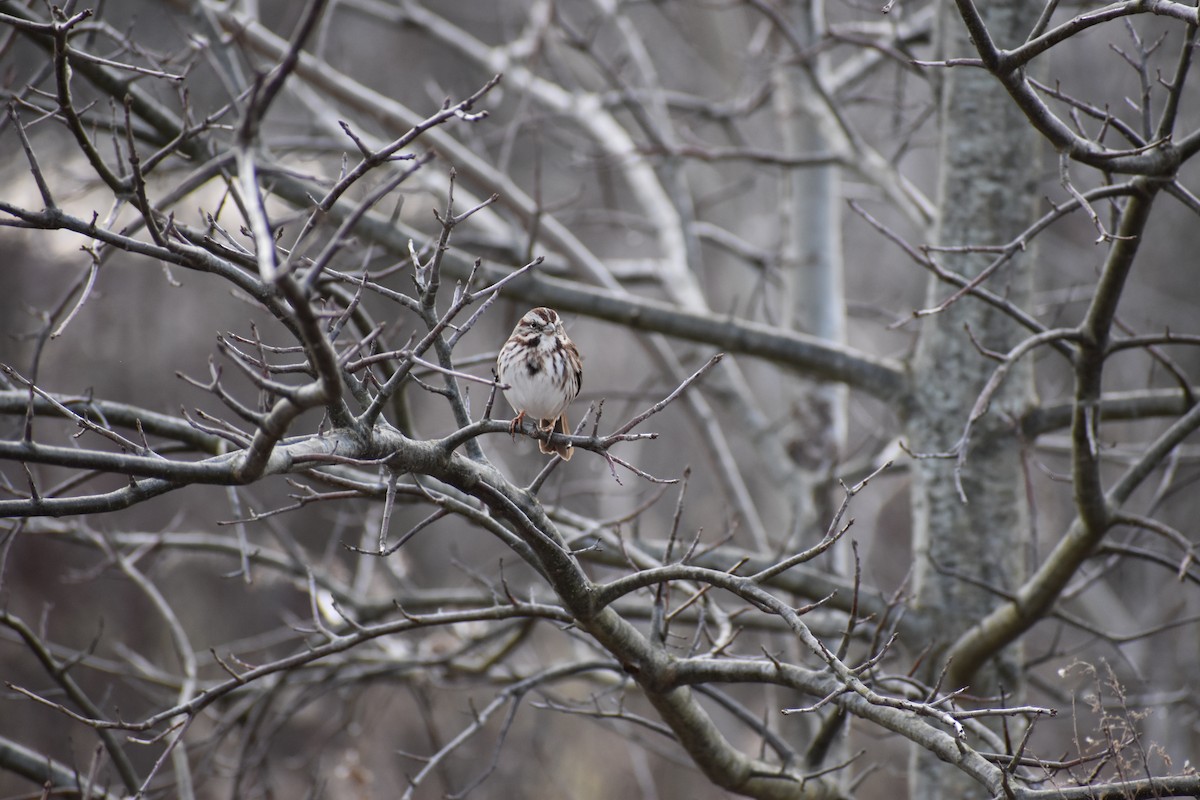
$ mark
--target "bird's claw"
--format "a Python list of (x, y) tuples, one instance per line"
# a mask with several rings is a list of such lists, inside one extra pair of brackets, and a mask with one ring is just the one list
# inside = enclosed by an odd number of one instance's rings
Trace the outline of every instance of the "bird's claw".
[(510, 436), (514, 442), (517, 429), (523, 421), (525, 416), (525, 411), (520, 411), (517, 416), (513, 418), (509, 425), (509, 430)]

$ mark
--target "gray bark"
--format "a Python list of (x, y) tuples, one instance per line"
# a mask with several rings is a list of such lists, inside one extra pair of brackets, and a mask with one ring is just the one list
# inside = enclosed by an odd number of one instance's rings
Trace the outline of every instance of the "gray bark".
[[(983, 617), (999, 600), (991, 589), (1010, 590), (1020, 583), (1029, 512), (1022, 469), (1020, 441), (1007, 418), (1027, 405), (1032, 396), (1032, 377), (1027, 363), (1012, 371), (988, 413), (974, 428), (960, 482), (967, 501), (960, 497), (953, 458), (923, 458), (914, 463), (912, 487), (916, 600), (939, 633), (925, 662), (924, 679), (934, 683), (944, 665), (943, 649), (974, 620)], [(940, 213), (934, 240), (941, 245), (999, 245), (1014, 239), (1031, 222), (1035, 207), (1039, 140), (996, 78), (981, 70), (954, 69), (945, 73), (941, 102), (941, 172), (938, 199)], [(1015, 322), (995, 309), (967, 297), (923, 321), (912, 367), (914, 392), (906, 423), (913, 451), (926, 454), (948, 453), (959, 441), (973, 404), (997, 364), (981, 355), (970, 336), (992, 351), (1006, 352), (1023, 337)], [(942, 690), (953, 691), (969, 683), (972, 695), (990, 695), (1002, 690), (1010, 697), (1020, 692), (1018, 654), (1012, 647), (975, 675), (960, 674), (951, 667)], [(925, 754), (917, 754), (911, 776), (911, 797), (980, 797), (978, 784), (961, 780)], [(1019, 42), (1039, 10), (1029, 0), (1004, 0), (986, 4), (986, 19), (998, 42)], [(993, 278), (988, 287), (1020, 304), (1030, 296), (1033, 254), (1025, 251)], [(946, 58), (973, 52), (962, 25), (954, 18), (944, 18), (940, 31)], [(992, 254), (938, 255), (945, 267), (967, 276), (978, 275), (996, 256)], [(954, 290), (931, 278), (926, 304), (935, 306)]]

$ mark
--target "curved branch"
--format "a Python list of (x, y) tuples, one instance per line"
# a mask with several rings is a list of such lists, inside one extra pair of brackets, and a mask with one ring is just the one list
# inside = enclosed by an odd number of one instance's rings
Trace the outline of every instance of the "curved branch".
[(1117, 304), (1140, 244), (1158, 186), (1156, 182), (1140, 178), (1135, 181), (1140, 191), (1131, 195), (1121, 215), (1120, 223), (1090, 306), (1076, 336), (1075, 391), (1071, 428), (1073, 485), (1076, 517), (1063, 539), (1028, 581), (1016, 592), (1015, 599), (1000, 606), (962, 634), (949, 650), (948, 682), (955, 686), (966, 686), (983, 663), (1042, 618), (1086, 558), (1091, 554), (1112, 525), (1112, 509), (1124, 501), (1146, 474), (1200, 422), (1200, 405), (1193, 409), (1164, 433), (1133, 468), (1105, 495), (1100, 472), (1098, 405), (1100, 401), (1105, 354)]
[(756, 661), (741, 659), (682, 659), (673, 664), (672, 677), (678, 685), (737, 682), (774, 684), (800, 690), (811, 696), (825, 698), (854, 715), (892, 731), (933, 753), (940, 759), (961, 769), (997, 796), (1002, 780), (1001, 771), (960, 740), (917, 715), (895, 707), (876, 704), (859, 694), (850, 691), (834, 677), (828, 674), (770, 660)]
[[(1033, 126), (1060, 152), (1081, 163), (1112, 173), (1158, 176), (1172, 176), (1182, 161), (1182, 154), (1169, 139), (1154, 143), (1151, 147), (1134, 150), (1112, 150), (1075, 132), (1067, 123), (1060, 119), (1038, 95), (1022, 67), (1024, 63), (995, 45), (973, 0), (955, 0), (959, 13), (967, 27), (985, 68), (998, 79)], [(1129, 10), (1119, 16), (1140, 12), (1166, 13), (1196, 25), (1196, 8), (1161, 0), (1148, 3), (1141, 0), (1128, 0)], [(1034, 55), (1031, 51), (1026, 60)]]
[[(4, 737), (0, 737), (0, 769), (20, 775), (35, 783), (56, 789), (74, 788), (83, 796), (93, 797), (99, 800), (117, 800), (120, 796), (98, 786), (83, 781), (78, 770), (48, 757), (46, 754), (34, 751), (16, 742)], [(131, 791), (136, 791), (137, 783), (126, 787)]]
[[(962, 685), (982, 663), (1042, 619), (1082, 564), (1100, 543), (1109, 525), (1098, 528), (1088, 524), (1082, 513), (1073, 522), (1062, 539), (1031, 578), (1016, 592), (1013, 599), (997, 608), (961, 636), (946, 657), (951, 664), (950, 682), (954, 685)], [(1198, 404), (1159, 437), (1139, 460), (1119, 479), (1102, 499), (1105, 519), (1112, 523), (1114, 518), (1109, 509), (1118, 508), (1177, 445), (1200, 428), (1200, 404)]]
[(1167, 0), (1158, 0), (1148, 3), (1143, 0), (1125, 0), (1124, 2), (1114, 3), (1099, 9), (1080, 14), (1024, 43), (1015, 49), (1002, 53), (1000, 59), (1008, 68), (1017, 68), (1025, 65), (1034, 58), (1060, 43), (1091, 27), (1124, 17), (1149, 13), (1179, 19), (1192, 26), (1198, 22), (1196, 6)]

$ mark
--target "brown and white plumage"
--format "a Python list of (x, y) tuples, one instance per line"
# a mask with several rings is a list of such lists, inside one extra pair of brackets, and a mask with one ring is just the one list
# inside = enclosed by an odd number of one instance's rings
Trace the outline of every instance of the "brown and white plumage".
[[(582, 358), (576, 346), (566, 334), (562, 321), (553, 309), (541, 307), (530, 310), (524, 315), (500, 351), (497, 361), (497, 374), (500, 382), (509, 386), (503, 390), (506, 399), (517, 413), (510, 427), (513, 432), (526, 416), (532, 418), (540, 431), (571, 434), (565, 411), (579, 393), (582, 383)], [(571, 458), (574, 450), (569, 443), (553, 444), (538, 440), (541, 453), (558, 453), (565, 461)]]

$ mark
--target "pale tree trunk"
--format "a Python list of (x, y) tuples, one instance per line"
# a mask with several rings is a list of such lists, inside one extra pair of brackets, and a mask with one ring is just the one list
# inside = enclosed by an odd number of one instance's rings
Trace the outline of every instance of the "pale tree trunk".
[[(780, 199), (782, 292), (781, 327), (800, 331), (844, 345), (846, 328), (841, 214), (842, 202), (840, 167), (834, 164), (791, 170), (782, 186)], [(830, 477), (845, 450), (848, 391), (844, 384), (804, 382), (793, 378), (786, 381), (787, 424), (783, 431), (793, 463), (789, 494), (794, 499), (794, 539), (786, 543), (790, 549), (809, 545), (822, 535), (833, 513)], [(773, 95), (784, 154), (795, 155), (838, 151), (842, 139), (815, 84), (827, 75), (827, 57), (819, 53), (804, 66), (788, 64), (777, 67)], [(816, 770), (844, 758), (846, 746), (845, 717), (797, 715), (786, 719), (785, 734), (790, 727), (811, 744), (806, 751), (807, 768)], [(798, 0), (787, 5), (788, 17), (802, 47), (813, 47), (823, 34), (823, 8), (820, 0)], [(850, 572), (849, 542), (845, 541), (832, 552), (831, 568), (842, 575)]]
[[(944, 665), (943, 648), (1000, 600), (990, 588), (1009, 591), (1020, 583), (1029, 514), (1019, 444), (1010, 418), (1032, 399), (1032, 378), (1027, 362), (1010, 374), (986, 416), (974, 427), (961, 477), (962, 498), (955, 478), (956, 460), (929, 458), (914, 461), (912, 487), (915, 564), (914, 582), (917, 601), (939, 635), (925, 662), (924, 679), (935, 682)], [(1039, 139), (997, 80), (983, 70), (956, 67), (945, 72), (942, 84), (939, 211), (935, 240), (940, 245), (994, 245), (1008, 243), (1031, 223), (1036, 207)], [(922, 454), (947, 453), (959, 441), (972, 406), (997, 364), (982, 355), (971, 337), (988, 350), (1005, 352), (1024, 337), (1021, 329), (1005, 314), (969, 296), (923, 321), (912, 367), (914, 392), (906, 427), (912, 449)], [(923, 751), (915, 755), (910, 784), (913, 799), (982, 797), (980, 788)], [(1017, 652), (1009, 649), (975, 675), (961, 675), (951, 667), (942, 691), (956, 690), (969, 681), (971, 695), (989, 695), (1004, 691), (1010, 699), (1021, 691)], [(1018, 44), (1036, 19), (1039, 5), (1027, 0), (995, 0), (981, 6), (992, 34), (1002, 47)], [(1021, 253), (986, 285), (993, 291), (1023, 306), (1031, 291), (1033, 253)], [(946, 4), (940, 25), (942, 52), (946, 57), (974, 54), (952, 5)], [(966, 276), (978, 275), (996, 254), (957, 254), (934, 254), (946, 267)], [(931, 279), (927, 300), (932, 306), (953, 293), (953, 286)]]
[[(832, 165), (793, 169), (784, 183), (780, 204), (782, 225), (781, 250), (783, 291), (782, 326), (844, 345), (846, 328), (842, 246), (840, 166)], [(788, 398), (796, 429), (805, 432), (788, 446), (799, 468), (796, 496), (801, 499), (799, 531), (820, 536), (832, 512), (827, 491), (831, 468), (838, 462), (845, 448), (847, 390), (843, 384), (802, 384), (790, 383)], [(818, 54), (805, 67), (781, 66), (776, 74), (775, 105), (780, 124), (783, 151), (790, 156), (838, 151), (842, 139), (814, 83), (827, 71), (825, 54)], [(805, 1), (792, 4), (789, 17), (803, 45), (815, 45), (823, 29), (821, 3)]]

